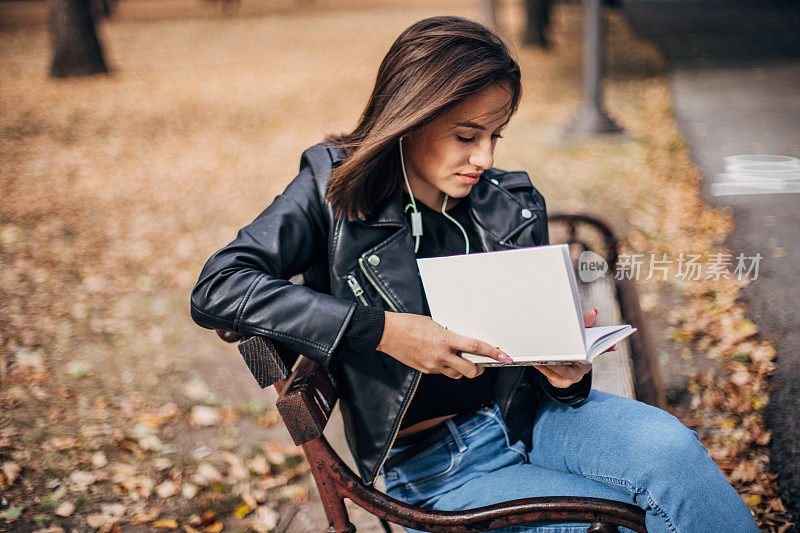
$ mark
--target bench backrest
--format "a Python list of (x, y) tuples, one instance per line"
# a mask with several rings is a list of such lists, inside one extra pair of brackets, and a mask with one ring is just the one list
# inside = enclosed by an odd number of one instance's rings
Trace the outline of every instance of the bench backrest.
[[(320, 365), (304, 357), (300, 356), (273, 342), (267, 337), (256, 336), (243, 341), (239, 344), (238, 348), (245, 362), (262, 389), (274, 385), (279, 394), (276, 406), (295, 444), (300, 445), (322, 436), (323, 432), (337, 399), (337, 393), (335, 384), (329, 373)], [(229, 342), (240, 340), (241, 336), (218, 330), (220, 337)]]

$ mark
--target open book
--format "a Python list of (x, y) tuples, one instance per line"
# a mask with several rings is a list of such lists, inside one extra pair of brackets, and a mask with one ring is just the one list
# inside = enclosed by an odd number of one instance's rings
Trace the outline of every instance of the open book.
[[(459, 334), (482, 340), (500, 348), (518, 364), (532, 364), (587, 363), (622, 339), (632, 334), (636, 329), (626, 325), (585, 328), (576, 280), (567, 245), (552, 245), (521, 249), (453, 256), (417, 259), (418, 266), (433, 320)], [(504, 365), (488, 357), (464, 353), (466, 359), (485, 366)]]

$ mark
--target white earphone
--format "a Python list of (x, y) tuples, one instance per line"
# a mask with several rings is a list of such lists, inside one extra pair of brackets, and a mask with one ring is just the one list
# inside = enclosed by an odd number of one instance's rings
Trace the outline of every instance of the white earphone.
[[(410, 198), (410, 203), (405, 206), (404, 212), (411, 208), (412, 235), (415, 239), (415, 254), (417, 253), (423, 232), (422, 221), (422, 213), (418, 210), (406, 173), (402, 147), (402, 143), (404, 136), (400, 136), (399, 145), (401, 165), (406, 187)], [(446, 205), (449, 196), (445, 193), (442, 209), (443, 216), (454, 223), (461, 231), (465, 240), (465, 254), (469, 254), (469, 240), (466, 231), (460, 223), (452, 217), (446, 213)]]

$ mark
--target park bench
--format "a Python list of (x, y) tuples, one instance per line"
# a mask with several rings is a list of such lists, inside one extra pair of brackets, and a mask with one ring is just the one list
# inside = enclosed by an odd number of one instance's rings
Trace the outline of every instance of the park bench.
[[(458, 511), (437, 511), (409, 505), (388, 496), (371, 486), (364, 484), (333, 449), (323, 433), (337, 399), (336, 383), (322, 366), (289, 350), (265, 337), (243, 338), (235, 333), (217, 330), (220, 337), (227, 342), (241, 341), (238, 346), (246, 364), (262, 388), (274, 385), (278, 393), (277, 408), (295, 444), (302, 447), (318, 489), (328, 522), (327, 533), (355, 532), (355, 526), (350, 522), (344, 502), (345, 498), (379, 518), (385, 531), (391, 532), (389, 522), (416, 529), (445, 533), (487, 531), (517, 524), (547, 521), (587, 522), (589, 533), (613, 533), (621, 526), (640, 532), (646, 532), (643, 510), (633, 505), (604, 499), (575, 497), (543, 497), (512, 500), (499, 504)], [(568, 243), (575, 256), (586, 250), (594, 251), (608, 263), (607, 274), (594, 281), (578, 281), (584, 306), (598, 306), (602, 317), (609, 323), (623, 321), (639, 328), (639, 333), (620, 343), (619, 351), (606, 353), (593, 366), (593, 387), (638, 399), (657, 406), (663, 406), (663, 393), (657, 368), (652, 358), (633, 280), (614, 276), (617, 254), (617, 241), (606, 225), (596, 219), (582, 215), (555, 214), (549, 217), (554, 242)]]

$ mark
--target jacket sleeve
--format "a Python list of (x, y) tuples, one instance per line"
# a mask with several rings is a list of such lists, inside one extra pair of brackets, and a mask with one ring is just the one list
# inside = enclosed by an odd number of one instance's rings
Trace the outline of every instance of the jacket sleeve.
[(536, 369), (532, 368), (534, 379), (539, 382), (539, 387), (552, 399), (562, 404), (575, 407), (579, 406), (588, 396), (591, 390), (592, 376), (592, 369), (578, 382), (566, 388), (559, 388), (552, 385), (543, 374)]
[(207, 261), (191, 294), (191, 316), (196, 323), (206, 328), (227, 330), (246, 336), (259, 335), (269, 337), (327, 367), (348, 325), (357, 304), (289, 282), (289, 278), (306, 270), (317, 261), (327, 261), (327, 225), (314, 175), (318, 175), (319, 161), (330, 160), (324, 148), (313, 147), (304, 153), (299, 174), (286, 189), (251, 223), (240, 230), (235, 240), (217, 252)]

